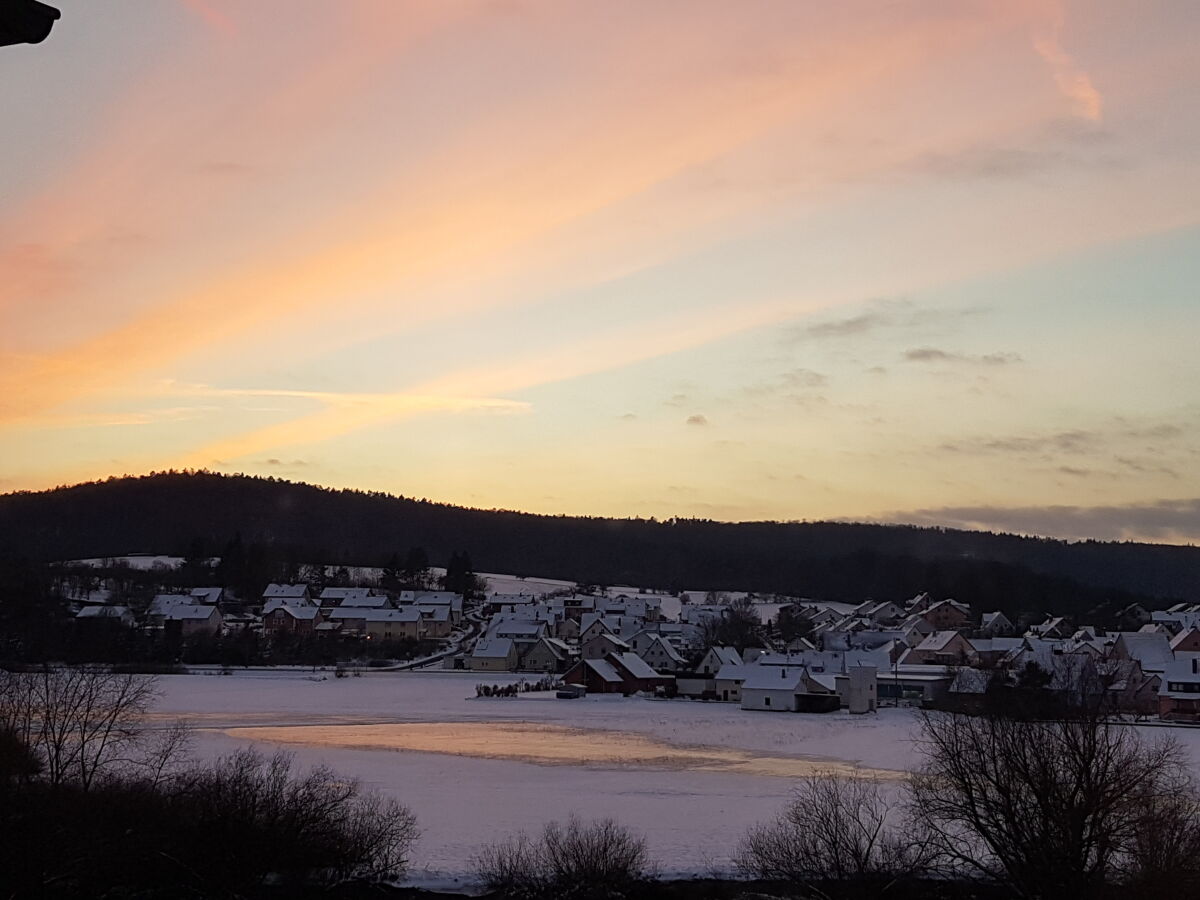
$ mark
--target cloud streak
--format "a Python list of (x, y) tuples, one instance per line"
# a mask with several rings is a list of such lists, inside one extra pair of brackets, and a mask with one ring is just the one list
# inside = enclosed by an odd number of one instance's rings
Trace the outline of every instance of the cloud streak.
[(1009, 507), (1003, 506), (953, 506), (912, 510), (892, 513), (885, 518), (892, 522), (957, 528), (998, 530), (1030, 535), (1057, 536), (1075, 539), (1122, 540), (1144, 540), (1177, 543), (1194, 542), (1200, 539), (1200, 498), (1182, 498), (1111, 505), (1089, 506), (1061, 505)]

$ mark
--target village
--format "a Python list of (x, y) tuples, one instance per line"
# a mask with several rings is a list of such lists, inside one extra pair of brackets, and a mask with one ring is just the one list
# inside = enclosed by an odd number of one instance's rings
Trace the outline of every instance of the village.
[(858, 605), (703, 591), (668, 594), (645, 590), (567, 586), (535, 592), (513, 592), (505, 581), (500, 588), (471, 596), (444, 590), (386, 590), (370, 586), (321, 588), (304, 583), (269, 584), (255, 603), (243, 603), (221, 587), (201, 587), (178, 593), (156, 595), (140, 616), (127, 606), (76, 600), (76, 629), (137, 629), (171, 636), (179, 643), (252, 632), (265, 642), (333, 640), (364, 648), (396, 641), (418, 641), (432, 653), (379, 668), (457, 670), (481, 673), (525, 673), (554, 677), (564, 700), (588, 694), (638, 695), (736, 704), (747, 711), (870, 713), (887, 705), (979, 711), (992, 691), (1016, 688), (1057, 703), (1092, 705), (1112, 714), (1183, 722), (1200, 720), (1200, 603), (1149, 611), (1137, 603), (1121, 610), (1114, 628), (1072, 623), (1054, 615), (1020, 628), (1000, 611), (977, 611), (968, 603), (920, 594), (903, 601), (866, 601)]

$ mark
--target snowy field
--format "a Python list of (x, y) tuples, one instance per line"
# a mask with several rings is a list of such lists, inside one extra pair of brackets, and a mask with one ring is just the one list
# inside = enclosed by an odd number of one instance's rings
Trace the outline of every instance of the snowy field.
[[(839, 714), (813, 716), (743, 712), (732, 704), (596, 697), (566, 701), (543, 693), (508, 699), (475, 699), (475, 683), (510, 683), (516, 676), (478, 673), (393, 673), (313, 682), (311, 673), (164, 676), (158, 714), (166, 718), (187, 718), (200, 730), (194, 752), (208, 758), (251, 743), (269, 752), (279, 747), (294, 753), (300, 766), (325, 763), (401, 799), (417, 813), (423, 835), (414, 852), (415, 877), (421, 882), (448, 885), (466, 878), (470, 856), (483, 843), (521, 829), (534, 831), (551, 818), (610, 816), (644, 833), (667, 874), (729, 869), (729, 854), (746, 828), (775, 814), (786, 799), (791, 776), (808, 770), (810, 760), (819, 768), (850, 765), (899, 771), (912, 762), (911, 712), (891, 710), (871, 719)], [(460, 724), (471, 727), (439, 733), (421, 726), (401, 744), (442, 747), (439, 752), (371, 747), (384, 725)], [(512, 727), (529, 725), (527, 744), (512, 744)], [(489, 741), (488, 722), (503, 730)]]
[[(187, 718), (200, 730), (194, 751), (208, 758), (247, 745), (292, 751), (302, 767), (324, 762), (402, 800), (416, 812), (423, 834), (414, 852), (414, 879), (427, 884), (467, 884), (470, 857), (481, 844), (518, 830), (536, 830), (549, 819), (610, 816), (646, 835), (653, 855), (667, 874), (728, 870), (731, 851), (748, 827), (773, 816), (786, 801), (792, 777), (814, 768), (864, 768), (896, 785), (919, 756), (912, 740), (916, 719), (912, 710), (885, 709), (872, 716), (786, 714), (743, 711), (731, 704), (607, 697), (557, 701), (552, 694), (528, 694), (514, 699), (475, 699), (475, 683), (511, 683), (517, 676), (479, 673), (377, 673), (346, 679), (295, 671), (163, 677), (158, 713), (165, 718)], [(1200, 730), (1172, 729), (1200, 764)], [(1165, 730), (1146, 728), (1151, 738)]]

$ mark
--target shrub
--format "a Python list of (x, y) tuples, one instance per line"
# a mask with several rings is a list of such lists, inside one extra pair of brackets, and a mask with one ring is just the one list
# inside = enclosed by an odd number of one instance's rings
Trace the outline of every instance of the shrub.
[(620, 897), (652, 876), (645, 839), (610, 819), (601, 819), (586, 824), (573, 817), (564, 826), (552, 821), (545, 826), (539, 838), (535, 840), (522, 833), (512, 838), (486, 846), (473, 860), (476, 875), (487, 889), (508, 897), (533, 898), (566, 897)]

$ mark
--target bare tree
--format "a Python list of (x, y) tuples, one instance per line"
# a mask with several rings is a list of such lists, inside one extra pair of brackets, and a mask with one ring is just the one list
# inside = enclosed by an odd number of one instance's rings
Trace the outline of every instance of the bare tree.
[(0, 726), (9, 728), (44, 761), (46, 779), (53, 785), (73, 781), (86, 790), (112, 765), (129, 760), (132, 749), (142, 737), (145, 713), (157, 695), (156, 679), (146, 676), (114, 673), (98, 668), (45, 667), (37, 672), (0, 674)]
[(735, 857), (735, 864), (747, 875), (768, 880), (788, 881), (800, 888), (804, 896), (816, 898), (838, 897), (877, 897), (903, 878), (920, 874), (928, 858), (924, 843), (913, 838), (911, 831), (902, 839), (894, 829), (901, 814), (896, 805), (888, 801), (877, 780), (820, 773), (802, 779), (793, 791), (791, 802), (775, 821), (752, 829), (744, 838)]
[(510, 897), (543, 898), (569, 896), (618, 897), (638, 883), (652, 876), (645, 839), (608, 818), (585, 823), (573, 817), (564, 826), (552, 821), (545, 826), (539, 839), (534, 840), (521, 833), (512, 838), (485, 846), (473, 860), (476, 875), (488, 890)]
[(920, 743), (925, 762), (909, 783), (912, 817), (933, 836), (942, 859), (959, 873), (979, 875), (1003, 883), (1021, 897), (1078, 896), (1101, 897), (1137, 867), (1143, 825), (1153, 821), (1153, 811), (1165, 812), (1161, 802), (1191, 788), (1180, 745), (1170, 739), (1147, 744), (1132, 728), (1083, 712), (1049, 722), (998, 715), (976, 716), (927, 712), (922, 718)]

